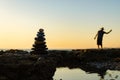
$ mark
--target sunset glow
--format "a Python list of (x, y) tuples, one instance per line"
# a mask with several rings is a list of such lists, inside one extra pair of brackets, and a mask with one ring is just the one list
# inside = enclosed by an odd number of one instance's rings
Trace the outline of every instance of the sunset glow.
[(111, 29), (113, 30), (110, 34), (104, 35), (103, 46), (105, 48), (119, 48), (120, 46), (120, 36), (119, 38), (120, 32), (120, 0), (0, 0), (0, 48), (3, 49), (31, 49), (33, 44), (34, 44), (34, 39), (39, 29), (42, 28), (44, 29), (46, 40), (47, 45), (49, 49), (71, 49), (92, 48), (97, 48), (96, 41), (95, 39), (94, 41), (94, 37), (99, 29), (104, 26), (105, 30), (105, 31), (109, 31)]

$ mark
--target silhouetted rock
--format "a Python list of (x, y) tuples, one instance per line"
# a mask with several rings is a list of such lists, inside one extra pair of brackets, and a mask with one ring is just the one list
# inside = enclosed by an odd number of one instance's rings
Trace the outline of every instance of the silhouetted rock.
[[(88, 49), (86, 50), (74, 50), (70, 51), (60, 50), (56, 50), (48, 51), (49, 54), (43, 57), (35, 54), (34, 56), (34, 54), (26, 53), (26, 50), (25, 52), (20, 50), (9, 50), (3, 51), (0, 56), (0, 80), (53, 80), (53, 78), (52, 78), (55, 72), (57, 67), (63, 67), (76, 68), (80, 68), (87, 72), (94, 72), (99, 74), (103, 77), (107, 69), (114, 70), (120, 70), (120, 49), (106, 49), (102, 50), (92, 49)], [(118, 56), (115, 56), (116, 54)], [(112, 56), (113, 54), (114, 56)], [(25, 53), (27, 54), (24, 54)]]
[(38, 61), (39, 56), (35, 55), (26, 54), (16, 55), (8, 55), (4, 54), (6, 55), (0, 55), (0, 80), (52, 80), (52, 77), (50, 76), (53, 76), (56, 69), (55, 63), (54, 65), (52, 62), (52, 61), (47, 60), (43, 58), (42, 58), (39, 60)]
[(44, 33), (44, 29), (39, 29), (39, 32), (37, 33), (37, 37), (35, 37), (35, 44), (34, 42), (32, 50), (34, 51), (31, 51), (31, 54), (43, 55), (48, 53), (47, 50), (48, 50), (45, 40), (44, 35), (45, 37)]
[(8, 50), (4, 51), (4, 53), (13, 54), (28, 54), (28, 52), (23, 50), (13, 49)]

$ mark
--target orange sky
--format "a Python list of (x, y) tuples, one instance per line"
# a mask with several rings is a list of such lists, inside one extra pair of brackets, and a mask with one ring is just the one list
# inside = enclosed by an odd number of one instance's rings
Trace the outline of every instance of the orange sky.
[(1, 0), (0, 3), (0, 31), (0, 48), (3, 49), (17, 48), (18, 49), (30, 49), (34, 43), (34, 39), (39, 29), (42, 28), (45, 30), (45, 36), (48, 48), (51, 49), (68, 49), (93, 48), (97, 48), (96, 41), (95, 39), (94, 41), (94, 37), (99, 29), (104, 26), (105, 30), (105, 31), (109, 31), (110, 29), (114, 30), (109, 34), (104, 36), (103, 45), (105, 48), (113, 48), (120, 47), (120, 40), (119, 36), (120, 32), (120, 23), (119, 25), (120, 17), (120, 2), (117, 0), (111, 0), (107, 1), (103, 0), (98, 1), (92, 0), (94, 1), (86, 0), (62, 0), (58, 1), (54, 0), (49, 1), (49, 0), (44, 1), (44, 0), (16, 0)]

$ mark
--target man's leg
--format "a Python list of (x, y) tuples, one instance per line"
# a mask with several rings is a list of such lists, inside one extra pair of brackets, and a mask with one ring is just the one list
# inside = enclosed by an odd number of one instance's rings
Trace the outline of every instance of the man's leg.
[(99, 50), (99, 46), (98, 44), (98, 48)]
[(101, 45), (101, 50), (103, 47), (101, 43)]

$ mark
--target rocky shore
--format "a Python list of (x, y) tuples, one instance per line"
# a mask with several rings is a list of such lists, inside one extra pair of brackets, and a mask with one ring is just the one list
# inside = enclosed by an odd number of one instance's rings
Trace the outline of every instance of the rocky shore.
[(76, 68), (80, 68), (88, 72), (93, 72), (100, 73), (101, 69), (104, 73), (107, 69), (116, 70), (120, 70), (120, 49), (105, 49), (101, 50), (95, 49), (81, 49), (66, 51), (68, 50), (50, 50), (49, 49), (48, 54), (43, 55), (39, 55), (29, 54), (31, 53), (26, 51), (20, 50), (14, 50), (10, 49), (12, 50), (0, 51), (0, 80), (53, 80), (52, 76), (53, 77), (57, 67), (63, 67)]

